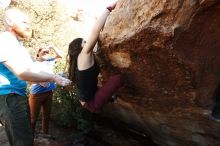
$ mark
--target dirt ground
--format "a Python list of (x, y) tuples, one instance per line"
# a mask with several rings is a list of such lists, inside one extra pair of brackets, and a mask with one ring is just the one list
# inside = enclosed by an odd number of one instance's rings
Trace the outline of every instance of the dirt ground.
[[(116, 127), (112, 128), (105, 124), (106, 125), (97, 125), (95, 129), (86, 135), (78, 135), (78, 133), (73, 129), (60, 127), (51, 123), (50, 128), (50, 133), (52, 137), (46, 137), (42, 135), (39, 134), (39, 130), (36, 132), (38, 133), (35, 137), (34, 144), (35, 142), (35, 146), (147, 146), (158, 146), (152, 142), (149, 138), (142, 136), (134, 134), (126, 130), (123, 130), (118, 127)], [(4, 127), (0, 126), (0, 146), (10, 146), (4, 131)], [(38, 130), (40, 125), (37, 126)]]

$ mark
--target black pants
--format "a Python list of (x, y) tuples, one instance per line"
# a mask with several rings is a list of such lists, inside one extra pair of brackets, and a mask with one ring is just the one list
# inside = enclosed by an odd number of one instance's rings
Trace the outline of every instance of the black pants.
[(13, 146), (32, 146), (33, 144), (33, 139), (30, 122), (29, 117), (28, 100), (26, 96), (22, 96), (15, 94), (9, 94), (7, 95), (0, 95), (0, 120), (3, 124), (5, 128), (6, 133), (10, 144)]

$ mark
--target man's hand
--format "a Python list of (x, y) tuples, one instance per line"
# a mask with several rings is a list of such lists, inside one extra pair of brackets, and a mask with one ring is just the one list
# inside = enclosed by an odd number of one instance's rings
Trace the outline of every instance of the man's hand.
[(115, 2), (108, 6), (107, 9), (110, 11), (108, 12), (112, 12), (112, 10), (114, 10), (116, 6), (117, 2), (116, 0)]
[(53, 79), (54, 79), (55, 82), (59, 85), (63, 86), (67, 86), (71, 84), (71, 81), (68, 79), (58, 75), (54, 75)]
[(117, 1), (116, 1), (109, 6), (110, 8), (111, 6), (112, 10), (116, 7)]

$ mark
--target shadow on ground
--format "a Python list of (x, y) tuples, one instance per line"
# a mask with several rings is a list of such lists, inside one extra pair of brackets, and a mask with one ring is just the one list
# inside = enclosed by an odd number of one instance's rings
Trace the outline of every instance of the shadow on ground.
[[(37, 125), (36, 134), (34, 144), (35, 142), (35, 146), (147, 146), (145, 145), (152, 146), (159, 146), (155, 144), (154, 144), (150, 138), (145, 135), (136, 132), (128, 129), (124, 129), (124, 126), (121, 125), (121, 123), (115, 123), (113, 122), (105, 123), (106, 119), (99, 118), (95, 118), (97, 123), (95, 127), (95, 128), (85, 135), (86, 134), (81, 134), (73, 128), (66, 128), (58, 126), (51, 122), (50, 129), (50, 136), (48, 137), (41, 135), (39, 130), (40, 125)], [(1, 125), (0, 130), (0, 146), (10, 146), (4, 131), (4, 129)]]

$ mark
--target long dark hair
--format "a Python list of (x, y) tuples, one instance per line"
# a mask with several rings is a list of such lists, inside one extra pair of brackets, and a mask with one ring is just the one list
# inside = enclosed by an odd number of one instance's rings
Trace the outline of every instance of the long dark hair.
[(82, 44), (83, 38), (77, 38), (73, 40), (69, 45), (67, 57), (68, 69), (68, 77), (71, 81), (75, 82), (75, 78), (74, 74), (77, 66), (77, 60), (78, 56), (82, 49)]

